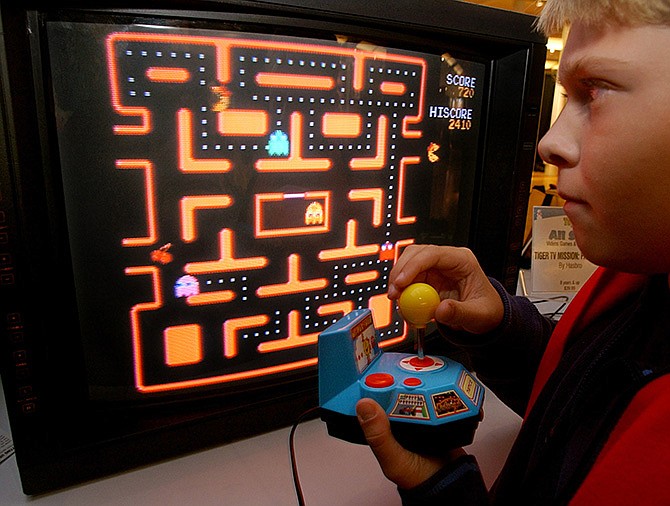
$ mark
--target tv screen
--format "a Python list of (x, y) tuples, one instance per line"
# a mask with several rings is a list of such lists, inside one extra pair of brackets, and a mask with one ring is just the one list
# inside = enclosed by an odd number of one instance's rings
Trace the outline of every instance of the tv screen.
[(85, 357), (93, 395), (142, 395), (251, 381), (315, 365), (314, 346), (320, 331), (356, 307), (373, 307), (382, 342), (396, 343), (405, 339), (405, 328), (385, 295), (387, 273), (403, 248), (429, 234), (450, 243), (463, 237), (471, 203), (483, 98), (484, 64), (462, 60), (456, 65), (449, 55), (426, 54), (361, 43), (185, 28), (58, 22), (46, 23), (66, 221)]
[(402, 1), (396, 14), (373, 2), (361, 7), (330, 1), (316, 9), (307, 2), (141, 2), (132, 10), (113, 3), (88, 7), (58, 2), (17, 7), (3, 3), (1, 215), (4, 224), (2, 306), (5, 314), (3, 380), (24, 492), (35, 494), (143, 463), (284, 426), (316, 402), (316, 343), (320, 332), (355, 308), (371, 308), (382, 347), (409, 347), (407, 328), (386, 296), (388, 273), (405, 246), (420, 243), (465, 245), (481, 253), (486, 270), (510, 286), (515, 276), (534, 154), (542, 83), (543, 40), (531, 30), (532, 18), (443, 1), (431, 20), (400, 17), (411, 5)]

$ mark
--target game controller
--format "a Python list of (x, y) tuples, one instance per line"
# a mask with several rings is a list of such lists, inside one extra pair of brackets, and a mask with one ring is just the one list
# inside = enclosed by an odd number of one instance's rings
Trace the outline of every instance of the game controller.
[[(423, 355), (422, 343), (418, 343), (418, 354), (383, 352), (380, 347), (371, 311), (367, 309), (358, 309), (349, 313), (321, 333), (318, 340), (319, 376), (319, 402), (322, 419), (326, 424), (329, 435), (352, 443), (367, 444), (355, 414), (355, 404), (362, 398), (370, 398), (376, 401), (387, 411), (394, 437), (407, 449), (425, 455), (440, 455), (451, 449), (471, 444), (483, 412), (484, 388), (478, 380), (459, 363), (446, 357)], [(410, 285), (412, 295), (399, 299), (400, 313), (421, 335), (427, 322), (432, 319), (440, 297), (431, 289)]]

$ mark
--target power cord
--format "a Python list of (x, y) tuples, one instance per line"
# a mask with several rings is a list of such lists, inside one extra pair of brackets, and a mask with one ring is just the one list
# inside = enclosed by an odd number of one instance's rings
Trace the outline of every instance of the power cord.
[(304, 506), (305, 504), (303, 493), (300, 482), (297, 466), (295, 450), (295, 433), (298, 426), (302, 422), (320, 409), (318, 406), (310, 409), (302, 413), (298, 418), (293, 425), (289, 435), (289, 448), (292, 471), (294, 486), (299, 506)]
[(531, 300), (531, 302), (537, 306), (537, 305), (545, 303), (561, 303), (555, 310), (547, 313), (543, 312), (542, 314), (552, 319), (557, 320), (561, 317), (565, 309), (568, 305), (571, 299), (567, 296), (559, 295), (542, 299)]

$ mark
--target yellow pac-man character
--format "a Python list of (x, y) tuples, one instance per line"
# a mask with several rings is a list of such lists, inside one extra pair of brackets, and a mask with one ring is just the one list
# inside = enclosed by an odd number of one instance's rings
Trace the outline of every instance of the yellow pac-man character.
[(217, 100), (212, 106), (212, 112), (222, 112), (228, 109), (230, 104), (231, 94), (224, 86), (211, 86), (210, 88), (213, 93), (217, 96)]
[(435, 153), (440, 149), (440, 145), (437, 144), (433, 142), (431, 142), (428, 147), (427, 149), (427, 153), (429, 161), (433, 163), (437, 162), (439, 160), (439, 156)]

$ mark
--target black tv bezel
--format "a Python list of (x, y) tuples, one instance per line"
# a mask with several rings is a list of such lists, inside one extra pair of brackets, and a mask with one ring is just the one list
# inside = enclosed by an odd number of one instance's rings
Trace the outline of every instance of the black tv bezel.
[[(86, 385), (82, 384), (83, 360), (76, 336), (68, 339), (64, 348), (51, 343), (49, 335), (62, 321), (69, 330), (77, 329), (77, 314), (60, 184), (54, 176), (58, 168), (50, 166), (55, 141), (46, 119), (48, 96), (40, 76), (42, 54), (41, 25), (47, 17), (130, 19), (157, 19), (195, 23), (221, 20), (284, 30), (296, 26), (319, 33), (349, 32), (396, 41), (398, 46), (435, 42), (485, 61), (491, 79), (485, 104), (486, 127), (481, 133), (482, 151), (476, 179), (472, 218), (462, 243), (475, 251), (487, 273), (501, 280), (510, 291), (514, 290), (522, 244), (531, 172), (535, 161), (546, 39), (533, 31), (533, 17), (459, 2), (427, 1), (420, 11), (413, 2), (395, 2), (392, 9), (383, 1), (328, 0), (314, 6), (310, 0), (259, 1), (235, 0), (145, 0), (140, 8), (115, 0), (98, 2), (28, 1), (19, 6), (13, 1), (0, 1), (2, 29), (0, 79), (0, 168), (0, 251), (1, 363), (2, 378), (24, 492), (32, 496), (174, 456), (286, 426), (317, 402), (315, 368), (283, 385), (267, 385), (254, 392), (256, 399), (239, 409), (232, 398), (223, 408), (213, 396), (182, 404), (162, 403), (133, 409), (132, 416), (142, 419), (134, 432), (98, 438), (94, 428), (89, 439), (72, 446), (58, 438), (64, 413), (80, 411), (86, 398)], [(66, 287), (69, 315), (48, 305), (58, 293), (54, 286)], [(71, 369), (53, 386), (50, 376), (59, 371), (53, 360), (70, 361)], [(46, 285), (44, 300), (35, 300), (34, 289), (39, 279)]]

